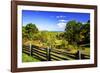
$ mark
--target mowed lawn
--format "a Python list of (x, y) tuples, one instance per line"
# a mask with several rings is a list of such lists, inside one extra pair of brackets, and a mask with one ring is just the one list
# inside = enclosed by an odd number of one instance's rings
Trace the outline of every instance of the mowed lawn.
[(41, 61), (37, 59), (24, 53), (22, 53), (22, 62), (38, 62)]

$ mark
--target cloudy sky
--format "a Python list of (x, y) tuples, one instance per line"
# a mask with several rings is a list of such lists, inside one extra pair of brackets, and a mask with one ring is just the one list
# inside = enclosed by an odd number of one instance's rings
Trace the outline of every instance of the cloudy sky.
[(68, 12), (58, 12), (44, 11), (37, 11), (27, 10), (23, 10), (22, 13), (22, 25), (24, 26), (28, 24), (28, 23), (32, 23), (35, 24), (40, 31), (42, 30), (55, 31), (64, 31), (66, 23), (71, 20), (75, 20), (79, 22), (86, 23), (89, 19), (90, 21), (90, 14), (88, 13), (82, 13)]

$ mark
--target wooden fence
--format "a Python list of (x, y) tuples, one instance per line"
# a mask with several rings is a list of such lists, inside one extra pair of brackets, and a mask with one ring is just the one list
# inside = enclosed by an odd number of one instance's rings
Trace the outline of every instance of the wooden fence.
[(27, 46), (23, 45), (23, 53), (25, 53), (38, 59), (42, 61), (55, 61), (68, 60), (81, 59), (89, 59), (89, 56), (81, 53), (80, 52), (79, 50), (76, 54), (75, 52), (75, 54), (69, 53), (67, 51), (59, 49), (55, 49), (45, 48), (41, 48), (37, 46), (31, 45), (33, 46)]

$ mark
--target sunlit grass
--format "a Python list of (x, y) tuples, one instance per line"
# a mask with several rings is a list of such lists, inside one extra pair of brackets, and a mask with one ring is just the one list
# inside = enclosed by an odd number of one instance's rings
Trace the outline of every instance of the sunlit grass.
[(37, 62), (41, 61), (31, 56), (26, 55), (28, 54), (22, 53), (22, 62)]
[(85, 47), (84, 51), (83, 49), (84, 54), (89, 55), (90, 55), (90, 48), (89, 47)]

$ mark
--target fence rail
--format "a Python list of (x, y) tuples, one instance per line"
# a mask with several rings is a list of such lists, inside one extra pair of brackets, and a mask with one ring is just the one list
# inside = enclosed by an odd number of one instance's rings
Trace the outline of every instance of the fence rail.
[(89, 59), (89, 55), (86, 55), (79, 52), (79, 51), (76, 53), (74, 54), (66, 52), (68, 51), (63, 50), (63, 51), (59, 49), (55, 49), (45, 48), (41, 48), (37, 46), (32, 45), (30, 49), (30, 46), (27, 46), (23, 45), (23, 50), (22, 48), (23, 53), (25, 53), (31, 56), (33, 56), (38, 59), (42, 61), (54, 61), (67, 60), (81, 59)]

